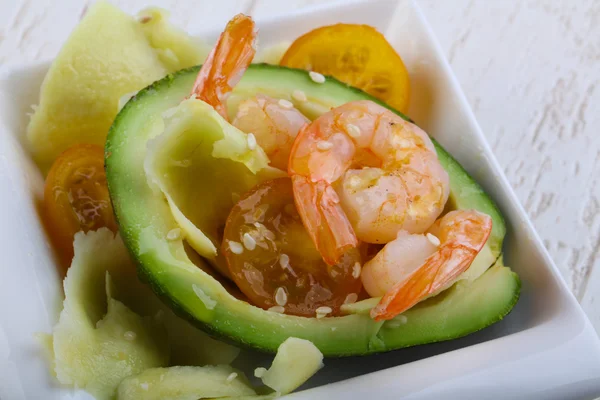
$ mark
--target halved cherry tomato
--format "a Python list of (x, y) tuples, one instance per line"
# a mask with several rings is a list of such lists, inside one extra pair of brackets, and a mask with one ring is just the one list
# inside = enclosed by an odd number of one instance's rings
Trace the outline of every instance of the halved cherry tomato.
[(256, 305), (265, 309), (276, 307), (288, 314), (316, 317), (318, 307), (331, 307), (331, 316), (339, 313), (340, 306), (346, 301), (355, 301), (361, 291), (360, 268), (360, 256), (358, 251), (346, 254), (340, 263), (334, 266), (328, 266), (322, 259), (305, 229), (294, 204), (291, 180), (287, 178), (280, 178), (260, 184), (245, 194), (233, 208), (226, 223), (222, 248), (234, 281), (245, 295)]
[(59, 156), (52, 166), (46, 179), (44, 191), (44, 207), (51, 237), (63, 261), (67, 266), (73, 256), (73, 236), (79, 231), (85, 232), (103, 227), (107, 227), (116, 232), (117, 228), (109, 196), (104, 168), (104, 152), (101, 146), (87, 144), (79, 144), (68, 149)]
[(380, 99), (401, 112), (406, 112), (408, 108), (410, 91), (409, 75), (401, 58), (381, 33), (371, 26), (354, 24), (339, 24), (321, 27), (311, 31), (296, 39), (285, 53), (280, 63), (284, 66), (309, 70), (332, 76), (346, 83), (359, 88)]

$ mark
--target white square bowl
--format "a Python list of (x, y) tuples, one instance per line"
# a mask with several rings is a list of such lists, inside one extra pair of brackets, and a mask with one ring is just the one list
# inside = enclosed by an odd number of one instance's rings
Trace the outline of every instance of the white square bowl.
[[(311, 380), (304, 390), (288, 396), (295, 399), (438, 399), (442, 397), (453, 399), (581, 399), (600, 395), (600, 346), (597, 336), (549, 257), (492, 154), (455, 79), (418, 7), (409, 0), (342, 2), (293, 13), (283, 17), (259, 21), (261, 44), (267, 45), (289, 40), (317, 26), (339, 22), (365, 23), (377, 27), (401, 54), (411, 75), (412, 93), (410, 116), (444, 146), (485, 189), (498, 204), (507, 221), (508, 231), (505, 243), (505, 262), (519, 274), (523, 284), (521, 298), (512, 313), (499, 323), (462, 339), (410, 348), (374, 356), (326, 360), (326, 367)], [(52, 252), (39, 217), (43, 180), (23, 148), (22, 141), (30, 105), (36, 103), (40, 85), (48, 64), (11, 66), (0, 73), (0, 247), (2, 254), (0, 288), (0, 400), (87, 398), (85, 394), (58, 387), (49, 374), (46, 362), (33, 334), (40, 331), (49, 332), (57, 318), (62, 298), (61, 286), (54, 264)], [(216, 32), (193, 32), (213, 40)], [(264, 362), (265, 356), (249, 354), (253, 361)]]

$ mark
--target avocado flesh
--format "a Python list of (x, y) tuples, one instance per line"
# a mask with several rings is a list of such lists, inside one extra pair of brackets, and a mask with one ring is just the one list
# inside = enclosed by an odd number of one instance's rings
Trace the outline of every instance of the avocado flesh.
[[(518, 277), (506, 267), (496, 266), (479, 276), (466, 280), (438, 296), (423, 302), (405, 313), (408, 322), (401, 324), (394, 320), (384, 323), (374, 321), (364, 313), (321, 319), (290, 316), (266, 311), (239, 300), (228, 293), (219, 282), (193, 264), (184, 252), (182, 241), (167, 241), (167, 233), (177, 225), (165, 200), (149, 187), (143, 166), (148, 140), (160, 133), (163, 112), (179, 104), (189, 93), (199, 68), (194, 67), (166, 77), (138, 93), (120, 112), (110, 130), (106, 146), (106, 165), (108, 185), (123, 239), (139, 266), (139, 273), (175, 310), (211, 333), (257, 349), (273, 352), (290, 336), (311, 340), (325, 356), (340, 356), (366, 354), (459, 337), (481, 329), (499, 320), (510, 311), (518, 299), (520, 284)], [(228, 100), (228, 112), (233, 115), (240, 101), (257, 93), (290, 100), (311, 119), (334, 107), (350, 101), (367, 99), (381, 103), (365, 93), (331, 78), (322, 84), (314, 83), (305, 71), (255, 63), (248, 69)], [(489, 251), (479, 269), (484, 272), (500, 255), (505, 229), (503, 220), (495, 205), (454, 159), (436, 143), (438, 157), (450, 176), (452, 200), (456, 208), (473, 208), (492, 216), (494, 227), (487, 244)], [(290, 94), (297, 89), (304, 91), (309, 101), (301, 103), (294, 102)], [(485, 301), (476, 295), (485, 293)]]

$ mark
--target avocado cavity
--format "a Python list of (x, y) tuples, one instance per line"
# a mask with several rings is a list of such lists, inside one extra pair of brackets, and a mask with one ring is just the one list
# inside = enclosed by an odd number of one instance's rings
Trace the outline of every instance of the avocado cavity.
[(247, 135), (228, 123), (207, 103), (194, 99), (189, 99), (164, 113), (164, 131), (148, 142), (144, 166), (149, 185), (163, 195), (166, 199), (173, 217), (181, 230), (182, 236), (199, 255), (209, 260), (225, 276), (230, 276), (223, 260), (218, 260), (219, 248), (226, 219), (238, 196), (264, 180), (284, 175), (284, 172), (268, 166), (269, 161), (263, 150), (258, 146), (251, 150), (248, 146)]

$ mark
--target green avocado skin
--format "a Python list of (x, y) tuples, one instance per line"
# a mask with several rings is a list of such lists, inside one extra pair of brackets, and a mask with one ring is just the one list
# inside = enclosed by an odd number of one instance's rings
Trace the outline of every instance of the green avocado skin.
[[(118, 114), (109, 132), (105, 150), (105, 166), (110, 195), (123, 240), (137, 263), (140, 277), (179, 314), (216, 337), (256, 349), (274, 353), (282, 342), (290, 336), (311, 340), (325, 356), (348, 356), (368, 354), (461, 337), (484, 328), (502, 319), (516, 305), (520, 292), (520, 281), (517, 275), (502, 264), (500, 256), (506, 230), (504, 221), (496, 206), (483, 190), (439, 144), (434, 142), (440, 161), (449, 174), (451, 185), (451, 200), (458, 209), (476, 209), (492, 216), (493, 228), (488, 244), (497, 263), (474, 281), (462, 281), (439, 295), (420, 303), (402, 315), (406, 318), (377, 323), (364, 314), (322, 319), (289, 316), (265, 311), (233, 297), (216, 281), (181, 255), (181, 245), (167, 240), (165, 236), (174, 223), (164, 199), (150, 188), (143, 170), (147, 141), (161, 130), (163, 112), (177, 105), (188, 96), (199, 68), (193, 67), (167, 76), (139, 92)], [(257, 93), (263, 93), (274, 97), (290, 99), (293, 90), (303, 90), (309, 101), (296, 106), (312, 119), (331, 108), (355, 100), (372, 100), (407, 118), (364, 92), (329, 77), (321, 84), (313, 82), (305, 71), (264, 64), (252, 64), (230, 97), (229, 103), (233, 108), (242, 100)], [(217, 303), (201, 301), (207, 296)], [(199, 288), (204, 296), (197, 296)]]

